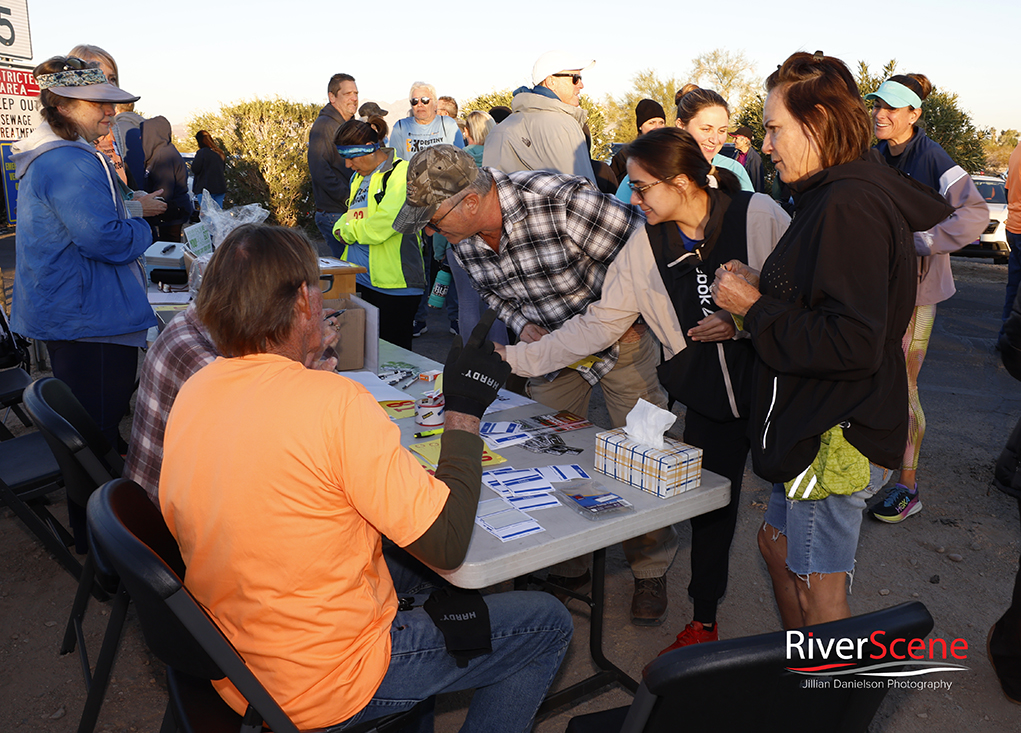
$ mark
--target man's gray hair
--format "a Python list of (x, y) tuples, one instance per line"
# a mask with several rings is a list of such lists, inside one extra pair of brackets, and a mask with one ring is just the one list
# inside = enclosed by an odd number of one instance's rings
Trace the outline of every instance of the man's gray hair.
[(412, 84), (409, 94), (409, 97), (414, 96), (415, 89), (424, 89), (428, 91), (428, 95), (421, 95), (424, 96), (429, 96), (434, 102), (438, 101), (435, 87), (430, 83), (422, 81), (417, 81)]
[(477, 194), (480, 198), (488, 194), (494, 183), (494, 179), (491, 173), (485, 168), (479, 167), (478, 174), (475, 178), (464, 190), (464, 197), (471, 193)]

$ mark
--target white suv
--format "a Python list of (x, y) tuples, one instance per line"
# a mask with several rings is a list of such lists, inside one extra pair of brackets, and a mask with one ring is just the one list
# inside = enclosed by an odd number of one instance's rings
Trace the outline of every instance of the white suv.
[(980, 193), (986, 201), (990, 212), (990, 222), (978, 240), (955, 253), (959, 255), (992, 258), (996, 264), (1006, 264), (1010, 251), (1006, 238), (1005, 222), (1007, 214), (1007, 205), (1005, 183), (1001, 178), (983, 175), (973, 175), (972, 179)]

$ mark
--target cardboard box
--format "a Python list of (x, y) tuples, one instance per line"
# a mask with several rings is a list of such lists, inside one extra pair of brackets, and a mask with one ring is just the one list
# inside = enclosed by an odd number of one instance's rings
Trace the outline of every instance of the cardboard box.
[(369, 370), (374, 372), (378, 370), (379, 313), (378, 308), (355, 296), (349, 298), (324, 300), (323, 305), (324, 312), (335, 310), (343, 311), (336, 319), (339, 332), (339, 340), (336, 349), (338, 360), (337, 371), (356, 370)]
[(662, 498), (666, 498), (699, 486), (701, 479), (702, 450), (667, 437), (665, 449), (661, 450), (646, 447), (630, 439), (622, 427), (596, 434), (594, 468), (601, 473)]
[(320, 287), (325, 299), (336, 299), (347, 298), (356, 291), (356, 275), (367, 272), (366, 268), (352, 264), (346, 261), (330, 257), (319, 257), (320, 277)]

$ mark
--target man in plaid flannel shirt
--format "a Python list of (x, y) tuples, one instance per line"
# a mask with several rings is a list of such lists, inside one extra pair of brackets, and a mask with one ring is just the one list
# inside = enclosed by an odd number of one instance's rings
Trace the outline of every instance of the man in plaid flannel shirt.
[[(609, 264), (644, 220), (634, 208), (598, 191), (587, 179), (543, 171), (524, 171), (506, 175), (495, 169), (477, 167), (470, 155), (451, 146), (437, 145), (415, 156), (409, 166), (407, 202), (393, 224), (396, 230), (439, 232), (449, 240), (453, 251), (481, 296), (522, 342), (534, 342), (598, 300)], [(547, 406), (587, 417), (592, 386), (601, 383), (613, 428), (624, 426), (627, 414), (640, 397), (663, 408), (668, 406), (655, 369), (660, 361), (660, 345), (644, 325), (634, 324), (616, 345), (569, 368), (527, 382), (528, 395)], [(667, 599), (664, 577), (676, 551), (676, 533), (671, 526), (623, 543), (635, 577), (635, 593), (632, 600), (632, 622), (642, 625), (658, 625), (666, 615)], [(583, 558), (555, 566), (556, 581), (570, 587), (586, 583), (589, 574)]]
[(159, 506), (158, 487), (163, 456), (163, 443), (167, 417), (181, 387), (190, 376), (220, 355), (206, 329), (197, 316), (194, 307), (189, 307), (184, 313), (173, 319), (147, 352), (141, 372), (128, 451), (125, 462), (124, 477), (133, 480), (145, 489), (155, 504)]

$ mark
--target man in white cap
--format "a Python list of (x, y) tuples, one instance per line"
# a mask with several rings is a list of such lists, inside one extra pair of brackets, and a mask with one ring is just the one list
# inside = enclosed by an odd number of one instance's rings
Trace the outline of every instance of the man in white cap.
[(584, 177), (595, 183), (589, 152), (582, 129), (586, 119), (586, 112), (580, 108), (580, 93), (583, 88), (582, 72), (594, 64), (594, 60), (561, 51), (551, 51), (542, 55), (534, 64), (532, 74), (533, 88), (521, 87), (514, 92), (511, 115), (489, 134), (483, 154), (483, 165), (509, 173), (524, 170), (546, 170)]

